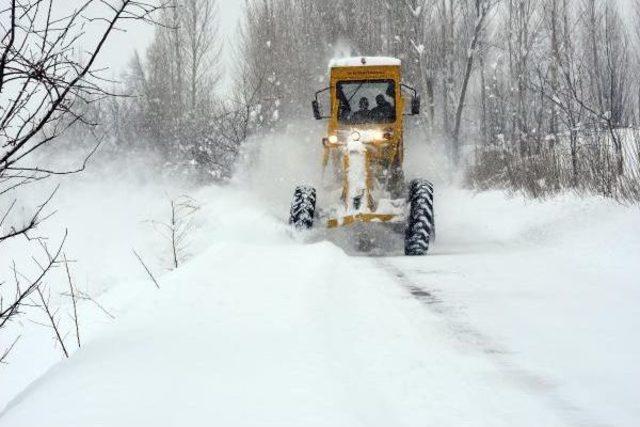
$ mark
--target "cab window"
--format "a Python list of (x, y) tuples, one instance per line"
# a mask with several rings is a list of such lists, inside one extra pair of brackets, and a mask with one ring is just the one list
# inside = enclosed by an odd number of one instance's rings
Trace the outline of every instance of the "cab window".
[(396, 119), (396, 111), (395, 82), (392, 80), (362, 80), (360, 81), (338, 81), (336, 88), (338, 103), (338, 121), (342, 124), (393, 123)]

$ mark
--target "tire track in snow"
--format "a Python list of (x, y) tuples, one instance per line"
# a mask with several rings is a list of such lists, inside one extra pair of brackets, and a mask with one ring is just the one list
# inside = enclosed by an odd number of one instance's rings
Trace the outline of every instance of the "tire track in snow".
[(520, 366), (512, 356), (513, 352), (496, 341), (469, 322), (461, 318), (457, 309), (449, 305), (439, 296), (437, 291), (424, 283), (412, 279), (397, 266), (385, 259), (377, 259), (376, 264), (390, 276), (413, 297), (442, 319), (454, 339), (464, 346), (480, 352), (491, 361), (504, 376), (519, 387), (530, 393), (548, 401), (549, 405), (561, 415), (569, 425), (585, 427), (604, 427), (612, 425), (594, 419), (584, 408), (580, 408), (565, 397), (560, 395), (558, 383), (542, 375)]

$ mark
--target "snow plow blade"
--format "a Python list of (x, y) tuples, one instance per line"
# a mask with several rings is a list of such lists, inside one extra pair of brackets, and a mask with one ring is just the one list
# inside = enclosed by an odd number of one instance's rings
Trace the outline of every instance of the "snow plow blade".
[(347, 226), (359, 222), (384, 222), (382, 223), (390, 222), (397, 218), (397, 215), (389, 214), (363, 213), (359, 213), (355, 215), (351, 215), (340, 218), (332, 218), (327, 221), (327, 226), (329, 229), (336, 228), (340, 226)]

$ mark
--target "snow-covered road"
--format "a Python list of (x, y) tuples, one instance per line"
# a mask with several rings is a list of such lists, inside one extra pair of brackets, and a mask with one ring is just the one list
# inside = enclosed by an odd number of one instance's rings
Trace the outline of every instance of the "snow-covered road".
[(637, 342), (639, 289), (640, 221), (637, 210), (594, 199), (585, 201), (569, 197), (537, 204), (492, 193), (475, 196), (457, 189), (440, 194), (438, 242), (431, 256), (422, 258), (352, 256), (321, 234), (295, 239), (283, 222), (250, 194), (230, 188), (208, 188), (195, 196), (205, 203), (196, 257), (182, 267), (160, 276), (160, 292), (143, 277), (111, 287), (99, 300), (116, 311), (117, 321), (106, 324), (88, 309), (84, 315), (87, 343), (67, 361), (59, 363), (14, 399), (0, 415), (0, 426), (258, 426), (318, 426), (601, 425), (632, 426), (640, 417), (638, 398), (640, 347)]
[[(487, 359), (470, 347), (460, 346), (441, 328), (443, 320), (426, 310), (372, 262), (365, 259), (349, 259), (333, 246), (322, 243), (303, 248), (292, 245), (264, 248), (241, 245), (214, 247), (189, 266), (165, 279), (162, 292), (150, 297), (121, 319), (116, 329), (95, 340), (70, 361), (57, 366), (12, 405), (2, 419), (3, 426), (173, 425), (337, 425), (418, 425), (425, 421), (438, 425), (474, 424), (511, 425), (514, 420), (529, 420), (542, 425), (558, 424), (561, 419), (533, 395), (513, 384)], [(223, 277), (215, 272), (222, 270), (235, 272)]]

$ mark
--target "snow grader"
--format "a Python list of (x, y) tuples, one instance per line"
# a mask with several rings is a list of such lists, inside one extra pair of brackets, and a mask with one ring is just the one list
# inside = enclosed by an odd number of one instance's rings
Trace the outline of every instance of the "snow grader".
[[(316, 92), (311, 106), (316, 120), (328, 119), (327, 135), (323, 139), (323, 179), (327, 192), (326, 197), (337, 202), (321, 207), (317, 205), (317, 193), (314, 187), (303, 185), (296, 187), (290, 211), (289, 223), (297, 229), (311, 229), (317, 222), (331, 229), (362, 224), (378, 223), (399, 225), (404, 228), (404, 250), (406, 255), (425, 255), (435, 235), (432, 183), (423, 179), (415, 179), (405, 184), (403, 168), (404, 146), (404, 116), (420, 114), (420, 98), (416, 90), (401, 81), (401, 61), (395, 58), (373, 57), (357, 57), (332, 60), (330, 64), (330, 86)], [(329, 92), (329, 114), (325, 117), (321, 111), (319, 95)], [(410, 95), (409, 112), (405, 108), (405, 100)]]

